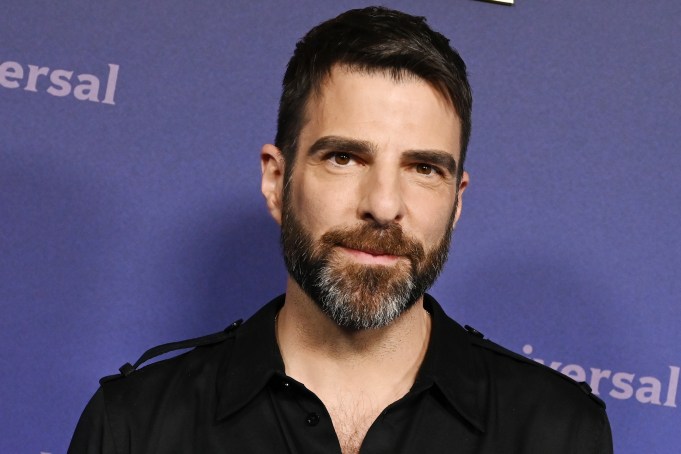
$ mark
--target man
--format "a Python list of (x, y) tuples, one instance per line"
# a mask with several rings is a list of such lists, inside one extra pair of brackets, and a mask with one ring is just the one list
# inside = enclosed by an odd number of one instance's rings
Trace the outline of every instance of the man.
[(143, 368), (125, 365), (121, 375), (102, 379), (102, 386), (83, 413), (69, 451), (73, 453), (430, 453), (612, 453), (610, 430), (603, 403), (570, 379), (482, 339), (478, 331), (462, 328), (446, 316), (436, 301), (426, 294), (447, 258), (451, 233), (461, 213), (462, 195), (470, 179), (463, 166), (470, 131), (471, 97), (464, 63), (442, 35), (430, 30), (423, 19), (379, 7), (349, 11), (312, 29), (299, 43), (285, 73), (275, 145), (265, 145), (261, 151), (262, 189), (269, 211), (282, 228), (281, 241), (289, 275), (285, 294), (271, 302), (245, 323), (212, 336), (147, 352), (140, 361), (170, 348), (201, 345), (187, 354)]

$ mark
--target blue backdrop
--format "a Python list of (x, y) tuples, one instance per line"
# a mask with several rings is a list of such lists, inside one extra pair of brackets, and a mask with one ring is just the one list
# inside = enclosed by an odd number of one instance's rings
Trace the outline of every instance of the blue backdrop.
[[(237, 318), (246, 317), (284, 288), (285, 274), (278, 248), (278, 233), (259, 192), (259, 147), (273, 140), (281, 76), (296, 40), (315, 24), (346, 9), (366, 5), (358, 1), (248, 1), (49, 2), (5, 0), (0, 20), (0, 361), (0, 453), (64, 453), (77, 420), (101, 376), (110, 374), (152, 345), (219, 330)], [(469, 0), (428, 0), (419, 2), (387, 1), (387, 5), (428, 17), (432, 26), (451, 38), (468, 63), (475, 96), (472, 139), (467, 167), (472, 177), (447, 268), (432, 292), (455, 319), (476, 327), (492, 339), (593, 385), (608, 406), (618, 453), (674, 453), (681, 444), (681, 392), (678, 388), (681, 338), (681, 183), (681, 112), (681, 4), (678, 0), (545, 2), (520, 0), (512, 7)]]

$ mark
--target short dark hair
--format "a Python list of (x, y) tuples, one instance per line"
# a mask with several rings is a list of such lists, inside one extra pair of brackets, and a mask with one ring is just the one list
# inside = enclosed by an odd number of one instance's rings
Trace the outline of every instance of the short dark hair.
[(450, 101), (461, 121), (461, 149), (457, 173), (461, 176), (471, 129), (472, 94), (467, 78), (465, 63), (457, 52), (449, 45), (448, 39), (428, 26), (424, 17), (418, 17), (382, 7), (370, 7), (348, 11), (313, 28), (298, 42), (283, 79), (283, 90), (281, 95), (275, 144), (282, 152), (289, 176), (294, 163), (298, 145), (298, 139), (305, 122), (305, 108), (312, 92), (318, 92), (335, 65), (342, 65), (354, 70), (373, 72), (386, 71), (398, 81), (405, 75), (414, 75), (428, 82), (446, 98)]

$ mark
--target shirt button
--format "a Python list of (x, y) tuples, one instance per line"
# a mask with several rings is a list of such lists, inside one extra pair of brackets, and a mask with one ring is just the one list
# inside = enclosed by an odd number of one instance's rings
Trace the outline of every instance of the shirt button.
[(306, 424), (309, 426), (316, 426), (319, 422), (319, 416), (315, 413), (313, 412), (308, 414), (306, 420)]

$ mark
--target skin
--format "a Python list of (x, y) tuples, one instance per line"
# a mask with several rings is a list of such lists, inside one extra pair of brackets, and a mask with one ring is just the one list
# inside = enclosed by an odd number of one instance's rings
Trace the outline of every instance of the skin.
[[(442, 238), (450, 222), (457, 223), (461, 209), (461, 198), (470, 178), (465, 171), (458, 182), (452, 162), (457, 163), (460, 155), (460, 121), (453, 107), (431, 86), (423, 80), (407, 75), (398, 82), (383, 72), (367, 73), (335, 67), (317, 95), (308, 101), (305, 124), (299, 137), (299, 148), (291, 180), (290, 204), (300, 221), (316, 239), (330, 229), (370, 222), (382, 225), (398, 223), (429, 252)], [(369, 427), (384, 408), (406, 394), (412, 385), (426, 351), (430, 334), (430, 319), (420, 299), (390, 325), (372, 330), (346, 330), (330, 320), (289, 276), (285, 304), (278, 315), (277, 337), (287, 374), (302, 383), (317, 395), (328, 409), (344, 453), (357, 451)], [(272, 217), (281, 224), (285, 164), (281, 151), (269, 144), (261, 148), (262, 190)], [(378, 266), (393, 266), (407, 258), (337, 247), (337, 260)], [(452, 210), (458, 197), (457, 211), (452, 217)]]

